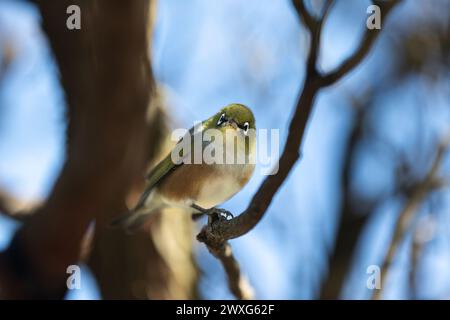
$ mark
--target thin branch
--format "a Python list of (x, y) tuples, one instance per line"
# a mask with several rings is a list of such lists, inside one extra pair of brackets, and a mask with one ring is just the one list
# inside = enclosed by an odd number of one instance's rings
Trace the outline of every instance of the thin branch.
[[(216, 246), (207, 243), (207, 247), (210, 253), (218, 259), (221, 263), (224, 269), (228, 279), (228, 283), (230, 290), (237, 299), (244, 300), (249, 300), (253, 299), (254, 292), (247, 279), (241, 273), (238, 261), (234, 257), (231, 247), (228, 242), (223, 242)], [(202, 242), (201, 236), (197, 239)]]
[(334, 4), (335, 3), (334, 0), (327, 0), (324, 5), (322, 12), (322, 16), (321, 19), (322, 21), (326, 20), (331, 8)]
[(443, 180), (439, 177), (439, 171), (449, 146), (448, 142), (439, 145), (436, 155), (430, 170), (423, 180), (419, 181), (413, 189), (410, 197), (400, 213), (395, 227), (394, 234), (385, 259), (382, 263), (380, 270), (381, 284), (381, 290), (374, 290), (372, 298), (376, 300), (381, 299), (382, 291), (388, 271), (393, 261), (398, 248), (401, 242), (410, 228), (414, 217), (421, 204), (430, 193), (444, 186), (445, 184)]
[(311, 32), (315, 29), (317, 22), (317, 21), (309, 12), (306, 8), (304, 4), (303, 0), (293, 0), (293, 4), (295, 9), (296, 9), (297, 13), (302, 20), (305, 25), (309, 30)]
[(422, 255), (423, 248), (425, 243), (419, 236), (420, 233), (418, 225), (413, 232), (411, 251), (410, 258), (410, 266), (411, 266), (408, 277), (410, 290), (409, 296), (408, 298), (412, 300), (416, 300), (418, 296), (417, 283), (417, 277), (420, 259)]
[(231, 247), (227, 242), (218, 251), (214, 251), (214, 248), (208, 247), (209, 251), (217, 258), (221, 261), (227, 275), (228, 279), (229, 286), (231, 291), (238, 299), (243, 300), (249, 300), (253, 299), (254, 293), (253, 289), (250, 285), (248, 281), (242, 274), (238, 263), (236, 259), (234, 258)]
[(304, 5), (303, 1), (295, 0), (297, 1), (293, 1), (294, 6), (300, 18), (307, 28), (311, 37), (311, 43), (306, 65), (307, 65), (307, 73), (312, 75), (317, 73), (317, 67), (316, 69), (317, 60), (319, 56), (320, 46), (322, 31), (323, 26), (327, 18), (331, 8), (334, 3), (334, 0), (327, 0), (324, 5), (322, 9), (321, 17), (317, 19), (310, 14)]
[[(375, 29), (371, 30), (365, 27), (365, 32), (363, 37), (357, 49), (334, 70), (323, 76), (322, 82), (323, 86), (328, 86), (334, 84), (360, 64), (360, 63), (366, 56), (371, 49), (376, 40), (381, 32), (381, 29)], [(383, 15), (384, 15), (384, 20), (389, 13), (401, 0), (394, 0), (390, 1), (373, 1), (373, 3), (379, 6)]]
[(371, 203), (363, 202), (351, 192), (352, 172), (354, 165), (354, 161), (358, 148), (362, 141), (364, 136), (364, 124), (373, 104), (369, 103), (372, 98), (372, 93), (368, 90), (362, 90), (363, 93), (357, 98), (349, 96), (355, 112), (355, 117), (352, 123), (349, 134), (348, 141), (343, 152), (343, 167), (341, 173), (341, 203), (339, 217), (334, 244), (334, 246), (328, 260), (328, 271), (322, 283), (319, 297), (323, 300), (327, 300), (338, 299), (347, 275), (349, 271), (358, 239), (362, 232), (371, 212), (376, 205), (377, 201)]

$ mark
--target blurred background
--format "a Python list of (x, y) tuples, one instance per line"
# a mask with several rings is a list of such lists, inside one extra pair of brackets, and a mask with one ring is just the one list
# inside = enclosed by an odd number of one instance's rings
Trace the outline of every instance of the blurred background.
[[(256, 299), (312, 299), (325, 298), (370, 299), (373, 292), (367, 288), (367, 268), (372, 265), (382, 266), (390, 246), (397, 246), (383, 283), (382, 297), (386, 299), (450, 299), (450, 191), (446, 183), (450, 178), (450, 158), (445, 148), (436, 173), (441, 183), (428, 189), (411, 211), (411, 221), (399, 237), (393, 237), (396, 224), (405, 212), (436, 160), (439, 147), (450, 135), (450, 0), (417, 1), (405, 0), (382, 23), (382, 32), (372, 51), (357, 69), (335, 85), (320, 91), (302, 146), (302, 156), (277, 194), (263, 220), (248, 234), (231, 242), (236, 257), (254, 289)], [(290, 119), (304, 80), (307, 49), (307, 34), (290, 0), (216, 0), (158, 0), (155, 7), (150, 60), (167, 129), (191, 127), (194, 122), (207, 118), (227, 103), (238, 102), (250, 106), (255, 114), (258, 128), (280, 129), (281, 146), (285, 140)], [(41, 24), (42, 19), (36, 6), (26, 1), (0, 0), (0, 192), (20, 201), (21, 209), (46, 200), (65, 161), (66, 103), (58, 75), (58, 67)], [(179, 259), (177, 244), (157, 245), (178, 231), (179, 216), (176, 211), (170, 221), (151, 228), (154, 250), (164, 256), (165, 266), (153, 267), (150, 262), (148, 272), (152, 274), (143, 292), (133, 288), (126, 297), (232, 299), (222, 267), (195, 237), (204, 221), (189, 226), (186, 238), (180, 242), (194, 259)], [(364, 31), (370, 1), (337, 0), (324, 26), (319, 66), (325, 72), (334, 68), (357, 47)], [(114, 277), (100, 280), (98, 264), (92, 268), (90, 260), (83, 264), (81, 290), (69, 290), (65, 299), (97, 299), (113, 297), (104, 281), (115, 281)], [(236, 213), (243, 211), (265, 177), (257, 169), (249, 184), (222, 207)], [(0, 213), (0, 250), (6, 249), (21, 223)], [(182, 286), (175, 285), (163, 295), (151, 293), (153, 278), (159, 276), (184, 282)], [(311, 12), (317, 12), (324, 1), (306, 1)], [(112, 260), (108, 268), (116, 268)]]

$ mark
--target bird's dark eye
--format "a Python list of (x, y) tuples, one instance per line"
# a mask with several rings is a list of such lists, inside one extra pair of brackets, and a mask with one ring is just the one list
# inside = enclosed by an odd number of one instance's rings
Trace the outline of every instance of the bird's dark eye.
[(245, 122), (244, 125), (244, 133), (247, 134), (248, 132), (249, 127), (249, 123), (247, 122)]
[(221, 115), (217, 123), (217, 126), (219, 126), (225, 122), (227, 120), (225, 115), (224, 113), (222, 114)]

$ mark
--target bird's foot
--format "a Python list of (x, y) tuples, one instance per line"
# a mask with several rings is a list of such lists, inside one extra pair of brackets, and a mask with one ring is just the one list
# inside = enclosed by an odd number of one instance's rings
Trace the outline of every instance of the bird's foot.
[(224, 209), (218, 208), (213, 207), (213, 208), (207, 210), (206, 214), (213, 220), (211, 221), (222, 220), (230, 220), (234, 218), (233, 214), (230, 212)]
[(197, 220), (203, 216), (203, 215), (207, 215), (210, 219), (211, 223), (212, 221), (221, 220), (230, 220), (234, 217), (232, 213), (224, 209), (214, 207), (209, 209), (206, 209), (202, 208), (195, 204), (193, 204), (190, 206), (200, 212), (192, 214), (192, 218), (193, 220)]
[(191, 215), (193, 221), (196, 221), (202, 218), (205, 214), (206, 213), (192, 213), (192, 217)]
[(230, 220), (234, 218), (233, 214), (231, 212), (224, 209), (214, 207), (210, 209), (205, 209), (195, 204), (193, 204), (190, 206), (199, 212), (197, 213), (193, 213), (192, 216), (192, 220), (197, 220), (206, 215), (210, 218), (210, 221), (223, 220)]

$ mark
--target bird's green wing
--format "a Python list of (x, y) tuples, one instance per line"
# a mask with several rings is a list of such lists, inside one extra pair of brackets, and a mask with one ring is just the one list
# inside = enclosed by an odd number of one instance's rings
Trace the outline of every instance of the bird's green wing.
[(112, 221), (111, 225), (115, 226), (120, 225), (127, 226), (125, 227), (129, 228), (131, 223), (136, 223), (135, 219), (137, 216), (140, 209), (144, 207), (147, 199), (153, 189), (170, 171), (175, 169), (178, 165), (173, 162), (171, 158), (171, 154), (168, 154), (165, 158), (154, 167), (146, 176), (147, 182), (145, 189), (141, 195), (139, 201), (131, 211), (133, 213), (127, 213), (120, 216)]
[[(174, 163), (171, 156), (173, 152), (171, 152), (146, 175), (147, 183), (147, 189), (151, 189), (162, 179), (171, 171), (178, 167), (182, 165), (184, 161), (179, 164)], [(195, 135), (201, 133), (201, 131), (194, 132), (197, 127), (193, 127), (186, 132), (185, 136), (179, 140), (178, 139), (177, 145), (181, 143), (182, 140), (188, 136), (191, 136), (191, 142), (195, 137)], [(183, 160), (190, 155), (190, 150), (184, 154), (185, 150), (181, 149), (180, 156)]]
[[(171, 153), (170, 153), (160, 162), (146, 175), (147, 183), (144, 191), (139, 201), (135, 207), (135, 210), (143, 206), (148, 196), (154, 187), (172, 171), (179, 167), (183, 165), (183, 162), (177, 164), (172, 161)], [(196, 128), (192, 127), (188, 132), (185, 137), (190, 134), (192, 140), (196, 134), (201, 134), (201, 131), (193, 133)], [(191, 153), (187, 151), (185, 155), (182, 148), (180, 154), (181, 158), (183, 159), (191, 155)], [(183, 138), (176, 143), (179, 144)]]
[[(184, 163), (185, 158), (191, 155), (190, 149), (184, 153), (185, 149), (181, 149), (179, 156), (184, 160), (181, 163), (177, 164), (172, 161), (172, 152), (167, 155), (164, 159), (149, 172), (146, 177), (147, 181), (147, 188), (151, 189), (162, 179), (171, 171), (180, 166)], [(201, 134), (201, 130), (195, 131), (198, 128), (192, 127), (186, 134), (186, 135), (177, 142), (177, 145), (180, 144), (183, 139), (189, 136), (194, 140), (196, 135)]]
[(182, 163), (177, 165), (172, 161), (171, 154), (169, 154), (160, 162), (148, 173), (146, 177), (147, 181), (147, 185), (146, 187), (147, 189), (151, 189), (163, 178), (171, 171), (177, 167), (178, 166), (182, 165)]
[(148, 173), (146, 177), (147, 181), (145, 189), (136, 205), (133, 210), (136, 211), (144, 205), (147, 198), (155, 186), (171, 171), (175, 169), (183, 163), (176, 165), (172, 160), (171, 154), (169, 154), (160, 162)]

